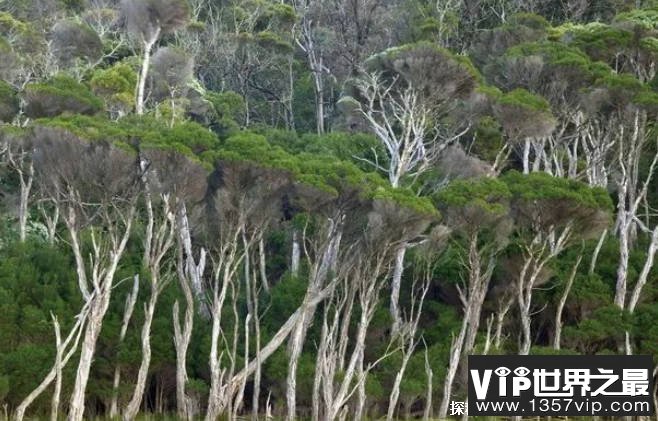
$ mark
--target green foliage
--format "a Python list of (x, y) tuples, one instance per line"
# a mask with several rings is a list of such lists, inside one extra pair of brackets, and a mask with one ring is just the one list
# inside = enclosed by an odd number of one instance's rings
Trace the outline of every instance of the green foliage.
[(439, 207), (445, 207), (458, 208), (457, 212), (461, 212), (464, 207), (475, 207), (482, 211), (496, 215), (500, 215), (508, 211), (504, 203), (510, 200), (512, 196), (511, 192), (506, 184), (494, 178), (485, 178), (478, 180), (457, 180), (453, 181), (444, 189), (439, 192), (435, 197)]
[(215, 117), (212, 122), (213, 129), (222, 137), (227, 137), (236, 133), (244, 123), (245, 109), (245, 103), (243, 98), (239, 94), (229, 91), (227, 92), (207, 92), (204, 97), (211, 103), (215, 113)]
[(597, 353), (606, 349), (614, 349), (616, 344), (621, 342), (624, 337), (624, 332), (630, 329), (632, 325), (628, 314), (624, 312), (614, 305), (608, 305), (596, 309), (589, 318), (585, 319), (576, 326), (567, 326), (564, 330), (564, 341), (568, 346), (576, 349), (583, 353)]
[(501, 105), (514, 107), (517, 108), (523, 108), (539, 112), (550, 112), (550, 105), (547, 100), (537, 95), (531, 93), (524, 89), (519, 88), (504, 94), (497, 100)]
[(58, 115), (67, 113), (78, 114), (94, 114), (102, 110), (103, 106), (102, 100), (94, 95), (86, 86), (67, 76), (62, 75), (58, 75), (43, 83), (31, 83), (26, 86), (24, 94), (24, 99), (26, 103), (25, 111), (27, 115), (34, 118), (47, 117), (53, 117)]
[(589, 238), (597, 235), (600, 231), (609, 225), (613, 208), (612, 202), (607, 192), (601, 188), (593, 188), (584, 183), (575, 180), (553, 177), (545, 173), (536, 172), (527, 175), (523, 175), (515, 171), (510, 171), (501, 178), (508, 186), (512, 194), (512, 212), (515, 219), (520, 228), (526, 227), (533, 230), (540, 230), (560, 229), (570, 225), (576, 237)]
[(522, 25), (533, 29), (540, 30), (545, 30), (550, 27), (550, 23), (542, 16), (536, 14), (530, 13), (517, 13), (511, 17), (508, 23), (511, 25)]
[(119, 62), (109, 68), (96, 70), (93, 74), (90, 81), (90, 85), (94, 93), (105, 99), (108, 109), (125, 114), (133, 107), (135, 89), (137, 82), (137, 74), (129, 64), (124, 62)]
[(181, 153), (190, 157), (195, 157), (217, 146), (218, 140), (212, 132), (197, 123), (189, 122), (181, 122), (169, 128), (151, 116), (131, 116), (115, 122), (103, 118), (82, 116), (63, 116), (53, 119), (44, 119), (37, 121), (41, 124), (65, 129), (84, 139), (95, 141), (100, 141), (104, 140), (131, 148), (155, 148), (174, 149)]
[(528, 175), (524, 175), (516, 171), (510, 171), (503, 176), (502, 180), (507, 184), (515, 199), (527, 202), (544, 201), (568, 201), (575, 206), (606, 211), (612, 211), (613, 207), (612, 202), (607, 192), (601, 188), (593, 188), (584, 183), (574, 180), (554, 177), (542, 172), (536, 172)]
[(133, 93), (137, 83), (137, 74), (126, 62), (120, 62), (109, 68), (97, 70), (93, 75), (90, 81), (90, 84), (95, 93), (100, 95)]

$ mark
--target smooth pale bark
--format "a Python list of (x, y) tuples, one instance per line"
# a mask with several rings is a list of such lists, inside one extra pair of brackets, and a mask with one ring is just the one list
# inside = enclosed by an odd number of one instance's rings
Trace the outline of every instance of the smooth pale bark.
[(633, 313), (640, 299), (642, 291), (648, 280), (648, 277), (654, 265), (655, 256), (658, 249), (658, 227), (655, 227), (651, 233), (651, 238), (646, 257), (642, 270), (635, 285), (628, 303), (627, 309), (631, 313)]
[(44, 206), (43, 201), (39, 201), (37, 205), (38, 209), (42, 216), (46, 226), (47, 234), (47, 239), (50, 245), (55, 244), (57, 227), (59, 220), (59, 207), (56, 206), (55, 205), (51, 216)]
[[(142, 357), (136, 383), (131, 400), (125, 408), (123, 416), (124, 420), (131, 420), (136, 417), (143, 399), (151, 358), (151, 345), (150, 340), (152, 323), (158, 299), (166, 283), (161, 272), (161, 263), (174, 244), (175, 238), (175, 218), (171, 208), (169, 195), (162, 195), (161, 200), (162, 207), (159, 220), (156, 221), (152, 200), (149, 187), (145, 176), (144, 181), (146, 193), (145, 197), (148, 221), (146, 229), (150, 231), (145, 240), (149, 243), (144, 245), (145, 251), (143, 258), (143, 264), (150, 274), (151, 291), (149, 300), (144, 309), (145, 316), (141, 334), (142, 346)], [(155, 229), (157, 222), (157, 232)]]
[(21, 146), (18, 151), (11, 150), (13, 146), (9, 145), (5, 148), (9, 164), (18, 176), (20, 189), (19, 194), (18, 219), (19, 224), (19, 238), (22, 243), (26, 240), (30, 197), (34, 179), (34, 167), (32, 162)]
[(427, 346), (425, 346), (425, 350), (424, 354), (425, 358), (425, 370), (427, 378), (426, 395), (425, 402), (425, 406), (423, 414), (423, 421), (429, 421), (432, 417), (432, 409), (433, 401), (432, 403), (433, 387), (433, 371), (430, 364)]
[[(404, 322), (399, 336), (402, 344), (402, 363), (396, 375), (391, 391), (387, 413), (387, 421), (393, 420), (397, 406), (400, 393), (400, 386), (410, 359), (415, 349), (419, 342), (416, 338), (416, 334), (426, 294), (429, 288), (429, 270), (426, 270), (426, 278), (420, 292), (420, 297), (412, 296), (410, 314), (410, 319)], [(412, 295), (414, 290), (412, 287)]]
[(589, 270), (589, 275), (594, 274), (599, 255), (604, 243), (608, 232), (607, 227), (601, 234), (598, 242), (592, 255)]
[(523, 167), (523, 174), (529, 174), (530, 172), (530, 155), (531, 141), (528, 137), (524, 141), (523, 155), (522, 159)]
[(502, 330), (505, 320), (507, 314), (511, 308), (514, 302), (514, 297), (509, 297), (502, 302), (498, 309), (496, 313), (496, 327), (494, 337), (494, 347), (499, 350), (502, 340)]
[(401, 286), (401, 282), (404, 269), (404, 261), (407, 247), (403, 244), (397, 252), (395, 256), (394, 270), (391, 281), (390, 312), (392, 319), (392, 334), (394, 335), (398, 333), (402, 322), (399, 307), (399, 299)]
[(152, 293), (148, 303), (144, 307), (145, 318), (141, 333), (142, 347), (142, 358), (138, 372), (136, 385), (135, 385), (132, 397), (124, 411), (123, 420), (128, 421), (135, 419), (138, 413), (143, 397), (146, 385), (147, 376), (151, 358), (151, 348), (150, 339), (151, 327), (158, 296), (158, 293)]
[[(101, 262), (105, 256), (101, 256), (103, 247), (98, 243), (92, 230), (93, 255), (92, 260), (92, 283), (94, 290), (94, 295), (89, 298), (89, 315), (81, 347), (80, 357), (74, 385), (70, 400), (68, 417), (68, 421), (80, 421), (84, 418), (85, 400), (85, 394), (97, 342), (102, 326), (103, 320), (108, 308), (116, 270), (125, 250), (130, 235), (135, 212), (134, 202), (123, 218), (123, 228), (109, 227), (105, 241), (113, 245), (108, 253), (109, 257), (108, 261), (104, 266)], [(84, 265), (77, 268), (79, 276), (85, 273), (86, 269), (79, 244), (72, 241), (73, 252), (76, 257), (76, 263)], [(66, 221), (72, 238), (77, 239), (78, 230), (72, 211)], [(88, 296), (85, 275), (84, 279), (79, 279), (83, 297)]]
[(229, 374), (229, 379), (233, 377), (232, 369), (237, 356), (236, 352), (239, 323), (237, 323), (238, 317), (235, 317), (234, 327), (233, 344), (229, 357), (231, 366), (226, 374), (226, 369), (221, 364), (220, 345), (219, 340), (222, 333), (222, 311), (230, 287), (233, 292), (232, 296), (234, 307), (236, 298), (234, 281), (240, 262), (244, 256), (243, 252), (238, 251), (238, 240), (243, 231), (244, 226), (237, 226), (232, 231), (218, 252), (214, 270), (214, 275), (212, 292), (211, 315), (212, 322), (211, 335), (211, 346), (209, 356), (210, 378), (210, 386), (206, 416), (206, 421), (215, 421), (226, 409), (230, 413), (233, 400), (233, 394), (242, 382), (230, 383), (226, 382), (225, 375)]
[(161, 33), (161, 28), (158, 27), (150, 39), (143, 39), (143, 55), (141, 68), (137, 87), (136, 102), (135, 110), (137, 115), (142, 115), (144, 112), (144, 99), (145, 89), (151, 58), (151, 52)]
[(468, 256), (466, 267), (468, 274), (468, 283), (465, 290), (459, 289), (459, 295), (464, 311), (461, 327), (457, 337), (453, 338), (448, 366), (444, 381), (443, 397), (439, 409), (439, 418), (446, 418), (449, 404), (452, 393), (452, 388), (457, 371), (464, 358), (473, 350), (479, 327), (481, 311), (488, 289), (495, 264), (493, 256), (489, 258), (484, 269), (483, 265), (481, 251), (478, 247), (478, 233), (470, 234)]
[(564, 307), (573, 284), (577, 273), (578, 268), (581, 262), (583, 257), (582, 252), (573, 267), (566, 285), (559, 302), (556, 310), (555, 323), (555, 332), (553, 340), (553, 349), (559, 350), (561, 345), (562, 319), (562, 315)]
[(524, 247), (524, 262), (516, 284), (517, 300), (521, 325), (521, 337), (519, 349), (519, 355), (528, 355), (532, 344), (531, 329), (531, 321), (532, 295), (540, 274), (546, 266), (549, 261), (563, 251), (571, 234), (572, 226), (569, 222), (556, 239), (557, 233), (553, 229), (547, 234), (538, 233), (529, 245)]
[(193, 286), (197, 285), (198, 290), (200, 290), (206, 262), (206, 252), (203, 247), (200, 251), (198, 262), (194, 259), (188, 218), (185, 204), (181, 203), (178, 208), (176, 225), (178, 237), (178, 257), (176, 267), (179, 283), (185, 299), (185, 312), (182, 326), (180, 320), (180, 312), (178, 301), (174, 302), (173, 311), (174, 341), (176, 356), (176, 392), (177, 414), (180, 419), (191, 419), (194, 415), (192, 411), (192, 405), (186, 393), (186, 386), (188, 379), (186, 364), (187, 360), (187, 353), (192, 335), (194, 315), (194, 305)]
[(297, 230), (294, 230), (293, 233), (292, 245), (291, 262), (291, 274), (296, 277), (298, 276), (299, 272), (301, 254), (300, 249), (300, 245), (298, 237), (299, 235)]
[(56, 355), (54, 369), (55, 367), (55, 383), (51, 406), (51, 421), (57, 421), (60, 401), (62, 382), (63, 355), (64, 349), (62, 346), (61, 332), (59, 323), (56, 317), (51, 314), (51, 317), (53, 321), (56, 343)]
[[(119, 340), (119, 345), (123, 344), (127, 331), (128, 325), (132, 316), (137, 299), (139, 288), (139, 276), (137, 273), (134, 277), (133, 288), (126, 298), (124, 310), (124, 314), (120, 331)], [(115, 368), (113, 380), (112, 399), (110, 407), (110, 417), (113, 418), (118, 416), (118, 390), (120, 383), (121, 369), (118, 363)]]
[(59, 372), (64, 368), (70, 359), (77, 351), (79, 343), (88, 315), (88, 302), (83, 307), (81, 311), (76, 317), (76, 321), (66, 338), (61, 344), (61, 355), (60, 364), (57, 364), (57, 357), (55, 364), (43, 380), (17, 407), (14, 416), (15, 421), (21, 421), (24, 417), (26, 410), (57, 377)]
[(448, 367), (444, 381), (444, 391), (442, 400), (439, 409), (439, 419), (445, 419), (447, 415), (449, 403), (451, 398), (453, 382), (462, 356), (462, 349), (467, 328), (471, 309), (469, 305), (466, 309), (460, 330), (457, 336), (453, 338), (451, 345)]
[(300, 308), (299, 315), (291, 334), (289, 348), (289, 355), (288, 370), (286, 382), (286, 397), (287, 409), (286, 420), (294, 421), (296, 417), (296, 385), (297, 369), (307, 331), (317, 307), (316, 297), (318, 292), (323, 286), (328, 277), (330, 268), (335, 266), (342, 236), (340, 224), (331, 220), (326, 242), (321, 253), (320, 261), (312, 265), (311, 277), (308, 289)]
[[(296, 42), (306, 56), (313, 79), (314, 102), (316, 118), (316, 130), (318, 134), (323, 134), (325, 130), (324, 89), (324, 81), (323, 74), (328, 70), (323, 62), (323, 53), (320, 46), (316, 41), (316, 34), (314, 33), (313, 20), (308, 10), (313, 4), (306, 3), (303, 5), (292, 2), (301, 16), (301, 22), (299, 29), (300, 36), (296, 37)], [(315, 4), (319, 5), (322, 3), (318, 1)]]

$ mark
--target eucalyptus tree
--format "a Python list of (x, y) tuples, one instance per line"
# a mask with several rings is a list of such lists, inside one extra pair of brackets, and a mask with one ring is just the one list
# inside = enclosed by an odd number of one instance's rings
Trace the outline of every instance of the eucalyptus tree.
[(115, 282), (115, 275), (132, 231), (140, 191), (134, 155), (104, 142), (89, 143), (61, 130), (49, 128), (36, 128), (35, 133), (33, 158), (38, 181), (46, 186), (62, 215), (70, 238), (70, 244), (75, 260), (79, 289), (88, 307), (88, 319), (85, 326), (76, 377), (70, 400), (68, 420), (83, 420), (85, 404), (85, 393), (98, 340)]
[(549, 104), (546, 100), (523, 89), (516, 89), (500, 96), (494, 106), (494, 112), (501, 123), (508, 139), (509, 150), (515, 150), (517, 145), (522, 144), (522, 166), (524, 174), (529, 174), (531, 169), (531, 148), (534, 149), (534, 159), (532, 163), (532, 171), (538, 171), (542, 162), (548, 161), (547, 157), (543, 155), (542, 139), (550, 135), (555, 127), (555, 121), (551, 113)]
[(32, 136), (29, 130), (22, 133), (0, 132), (0, 149), (3, 155), (3, 159), (9, 170), (18, 176), (19, 188), (17, 209), (19, 238), (22, 243), (26, 240), (28, 219), (29, 215), (29, 206), (33, 202), (34, 198), (33, 186), (34, 182), (34, 166), (31, 155), (32, 145)]
[(156, 105), (156, 110), (165, 117), (169, 113), (169, 127), (173, 127), (176, 121), (182, 120), (186, 107), (186, 97), (193, 80), (194, 60), (183, 51), (170, 47), (162, 47), (155, 51), (152, 57), (150, 74), (147, 83), (150, 87), (150, 98)]
[(121, 0), (121, 11), (122, 19), (128, 32), (137, 38), (142, 48), (142, 63), (135, 95), (135, 112), (139, 115), (144, 114), (145, 91), (146, 83), (150, 67), (151, 53), (153, 48), (162, 36), (172, 32), (184, 25), (188, 19), (188, 4), (183, 0)]
[(464, 268), (467, 272), (463, 287), (457, 286), (460, 301), (463, 311), (461, 327), (458, 334), (452, 341), (450, 352), (450, 358), (444, 382), (443, 395), (439, 411), (439, 418), (446, 418), (454, 381), (459, 366), (464, 364), (464, 358), (473, 351), (480, 323), (482, 309), (496, 264), (496, 258), (506, 245), (513, 226), (510, 216), (510, 203), (512, 195), (506, 184), (494, 178), (485, 178), (477, 180), (455, 180), (437, 194), (436, 200), (447, 224), (465, 244), (463, 254)]
[(573, 242), (597, 236), (610, 222), (612, 203), (607, 193), (599, 188), (591, 188), (581, 182), (553, 177), (544, 173), (533, 173), (526, 175), (513, 171), (502, 177), (512, 194), (511, 205), (511, 214), (515, 222), (514, 249), (518, 248), (522, 257), (514, 284), (521, 328), (519, 355), (527, 355), (532, 344), (531, 325), (533, 310), (533, 292), (547, 276), (548, 264), (552, 261)]
[[(355, 80), (354, 97), (345, 97), (341, 101), (359, 115), (386, 149), (387, 163), (385, 168), (377, 162), (371, 163), (387, 175), (391, 186), (397, 188), (406, 184), (431, 166), (447, 147), (457, 142), (471, 127), (467, 118), (450, 118), (473, 94), (477, 77), (474, 70), (467, 61), (429, 43), (420, 43), (389, 49), (370, 58), (367, 64), (372, 73), (367, 73)], [(395, 332), (400, 323), (399, 296), (406, 245), (402, 245), (398, 251), (395, 268), (392, 279), (390, 308)]]
[[(531, 142), (532, 148), (530, 157), (533, 171), (540, 169), (555, 176), (579, 179), (586, 176), (590, 185), (604, 186), (609, 157), (612, 145), (607, 137), (598, 135), (602, 122), (596, 119), (589, 118), (585, 99), (582, 92), (600, 78), (610, 74), (612, 70), (602, 63), (595, 62), (580, 50), (564, 43), (544, 41), (519, 44), (510, 48), (500, 57), (491, 61), (486, 68), (486, 73), (495, 84), (505, 90), (515, 91), (523, 88), (537, 97), (543, 103), (542, 107), (547, 119), (554, 119), (553, 130), (547, 130)], [(584, 169), (580, 169), (578, 163), (584, 157), (586, 165)], [(537, 108), (537, 113), (543, 110)]]

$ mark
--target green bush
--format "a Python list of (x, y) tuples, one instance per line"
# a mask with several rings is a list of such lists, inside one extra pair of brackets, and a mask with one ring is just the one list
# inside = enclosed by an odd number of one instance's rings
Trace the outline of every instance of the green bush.
[(62, 75), (58, 75), (43, 83), (32, 83), (26, 86), (24, 95), (24, 99), (26, 103), (25, 113), (31, 118), (52, 117), (66, 113), (92, 115), (100, 112), (103, 108), (103, 101), (92, 93), (86, 86), (70, 77)]

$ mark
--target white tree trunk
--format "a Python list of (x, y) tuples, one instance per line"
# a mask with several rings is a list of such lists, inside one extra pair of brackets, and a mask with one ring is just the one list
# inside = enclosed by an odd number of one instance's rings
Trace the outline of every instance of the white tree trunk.
[(581, 253), (572, 269), (571, 273), (561, 297), (556, 310), (555, 323), (555, 332), (553, 340), (553, 349), (559, 350), (561, 346), (562, 318), (562, 315), (564, 307), (573, 284), (577, 273), (578, 268), (581, 262), (583, 257), (582, 253)]
[[(76, 321), (71, 330), (64, 341), (61, 345), (62, 350), (61, 353), (62, 357), (58, 366), (57, 361), (57, 357), (55, 364), (40, 384), (20, 403), (16, 409), (14, 417), (15, 421), (22, 421), (27, 409), (58, 376), (59, 372), (64, 368), (72, 356), (76, 353), (88, 314), (88, 303), (86, 303), (81, 311), (76, 317)], [(61, 351), (57, 350), (58, 354)]]
[[(133, 289), (126, 298), (122, 323), (119, 338), (119, 345), (123, 343), (127, 330), (136, 302), (139, 289), (139, 276), (137, 273), (134, 277)], [(119, 364), (117, 364), (115, 368), (113, 380), (112, 397), (110, 408), (110, 418), (118, 417), (118, 391), (120, 383), (121, 371)]]
[(146, 304), (144, 309), (145, 313), (145, 318), (141, 333), (142, 347), (142, 358), (138, 372), (137, 379), (131, 399), (124, 411), (123, 420), (128, 421), (135, 419), (139, 411), (145, 390), (147, 377), (150, 365), (151, 355), (151, 348), (150, 339), (152, 322), (159, 293), (157, 283), (155, 280), (148, 304)]
[(295, 229), (293, 232), (292, 246), (291, 261), (291, 274), (295, 277), (299, 276), (300, 258), (301, 258), (300, 245), (298, 237), (299, 235), (297, 230)]
[(55, 383), (51, 406), (51, 421), (58, 421), (58, 412), (59, 410), (62, 382), (63, 356), (64, 348), (62, 344), (61, 334), (59, 322), (55, 316), (51, 314), (53, 320), (56, 342), (56, 355), (54, 369), (55, 367)]
[(152, 37), (147, 40), (143, 40), (143, 55), (141, 68), (138, 82), (136, 100), (136, 114), (141, 116), (144, 112), (144, 98), (146, 82), (150, 65), (151, 53), (152, 48), (159, 38), (162, 29), (158, 27)]
[(404, 263), (406, 251), (406, 245), (402, 245), (397, 252), (395, 258), (394, 269), (391, 282), (390, 311), (392, 322), (392, 336), (398, 333), (401, 323), (401, 316), (399, 306), (399, 301), (401, 286), (401, 282), (404, 269)]

